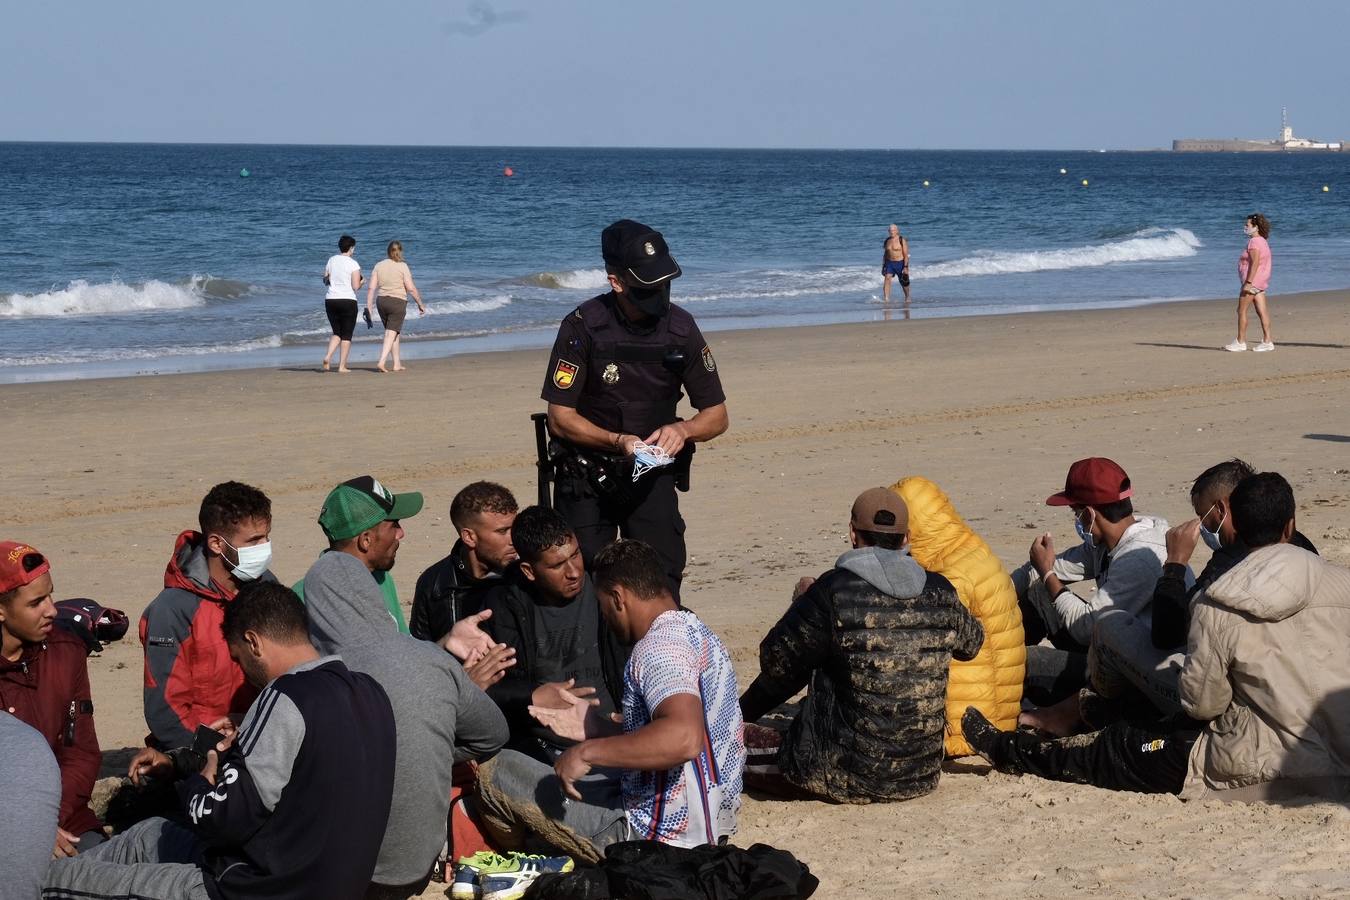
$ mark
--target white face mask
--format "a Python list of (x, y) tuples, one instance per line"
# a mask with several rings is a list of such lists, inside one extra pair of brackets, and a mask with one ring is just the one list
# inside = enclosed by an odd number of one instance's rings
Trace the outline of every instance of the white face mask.
[(1086, 526), (1082, 523), (1081, 514), (1076, 514), (1074, 522), (1075, 530), (1082, 541), (1089, 550), (1093, 549), (1095, 545), (1095, 541), (1090, 530), (1090, 525)]
[(260, 577), (268, 569), (272, 556), (270, 540), (260, 544), (236, 548), (221, 539), (225, 544), (235, 551), (238, 557), (238, 564), (231, 568), (231, 574), (242, 581), (253, 581)]
[(1250, 237), (1255, 235), (1258, 233), (1258, 229), (1254, 226), (1250, 225), (1244, 226), (1244, 232), (1246, 236)]
[[(1201, 517), (1200, 532), (1202, 538), (1205, 544), (1213, 551), (1218, 551), (1223, 547), (1220, 535), (1220, 532), (1227, 516), (1226, 510), (1215, 530), (1211, 531), (1203, 525), (1204, 516)], [(1205, 514), (1207, 517), (1214, 507), (1212, 506)]]

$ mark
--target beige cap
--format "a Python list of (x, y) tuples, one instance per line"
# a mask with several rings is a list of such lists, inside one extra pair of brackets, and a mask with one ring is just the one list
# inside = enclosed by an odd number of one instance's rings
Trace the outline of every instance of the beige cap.
[(852, 505), (851, 524), (856, 531), (865, 531), (883, 534), (902, 534), (907, 532), (908, 524), (908, 512), (906, 504), (895, 492), (883, 487), (875, 487), (861, 493)]

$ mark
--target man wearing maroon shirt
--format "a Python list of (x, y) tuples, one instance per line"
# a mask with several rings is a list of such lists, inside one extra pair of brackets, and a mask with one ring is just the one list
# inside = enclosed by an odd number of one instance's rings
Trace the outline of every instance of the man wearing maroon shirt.
[(53, 857), (70, 857), (105, 841), (102, 825), (88, 805), (102, 759), (95, 730), (84, 642), (66, 630), (55, 628), (56, 613), (50, 565), (45, 556), (25, 543), (0, 541), (0, 708), (36, 729), (50, 745), (60, 768), (62, 793)]

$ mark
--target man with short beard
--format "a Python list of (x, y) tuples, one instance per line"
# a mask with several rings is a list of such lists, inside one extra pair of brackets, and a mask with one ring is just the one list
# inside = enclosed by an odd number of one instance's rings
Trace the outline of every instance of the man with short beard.
[(196, 727), (210, 725), (227, 715), (241, 716), (257, 695), (229, 654), (219, 631), (226, 607), (243, 585), (255, 580), (276, 581), (268, 568), (271, 558), (270, 532), (272, 521), (270, 500), (261, 490), (232, 480), (214, 486), (203, 499), (198, 514), (199, 531), (187, 530), (179, 534), (164, 576), (164, 589), (150, 602), (140, 620), (139, 632), (144, 651), (144, 715), (151, 734), (146, 743), (164, 750), (190, 744)]
[(629, 654), (602, 617), (592, 578), (586, 573), (577, 536), (560, 513), (552, 509), (532, 505), (517, 515), (510, 535), (520, 561), (485, 600), (492, 617), (483, 625), (496, 641), (516, 649), (516, 665), (487, 692), (504, 712), (511, 729), (511, 747), (549, 765), (572, 743), (534, 720), (528, 707), (565, 708), (577, 697), (588, 699), (603, 717), (617, 711), (623, 695), (623, 672)]
[[(395, 565), (397, 553), (404, 534), (399, 520), (420, 513), (423, 503), (422, 495), (416, 492), (394, 495), (374, 477), (367, 475), (352, 479), (333, 488), (326, 497), (318, 521), (329, 541), (329, 547), (324, 553), (335, 551), (347, 553), (361, 561), (380, 590), (385, 607), (400, 633), (407, 635), (409, 631), (390, 572)], [(292, 588), (303, 601), (306, 597), (306, 582), (304, 578)]]
[(511, 530), (518, 508), (515, 498), (507, 488), (493, 482), (479, 481), (466, 486), (455, 496), (450, 508), (450, 518), (457, 531), (457, 539), (449, 554), (423, 572), (417, 581), (410, 619), (410, 633), (421, 640), (440, 641), (456, 622), (481, 610), (485, 594), (499, 581), (499, 577), (517, 557), (511, 539)]
[(371, 572), (391, 569), (404, 533), (400, 520), (418, 514), (424, 501), (420, 492), (396, 494), (368, 475), (333, 488), (318, 519), (330, 541), (330, 551), (321, 555), (303, 579), (311, 637), (319, 651), (340, 655), (354, 671), (367, 673), (383, 686), (392, 704), (397, 733), (397, 767), (388, 826), (375, 869), (373, 895), (383, 900), (415, 896), (425, 888), (445, 838), (454, 763), (491, 756), (505, 743), (508, 731), (500, 713), (477, 685), (491, 683), (509, 663), (507, 648), (495, 647), (477, 627), (483, 615), (467, 617), (437, 646), (403, 634)]

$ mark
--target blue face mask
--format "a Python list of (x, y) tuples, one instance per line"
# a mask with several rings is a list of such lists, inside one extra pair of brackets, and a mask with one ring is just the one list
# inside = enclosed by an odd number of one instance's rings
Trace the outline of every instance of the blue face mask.
[[(1204, 516), (1201, 517), (1200, 532), (1203, 542), (1213, 551), (1219, 551), (1223, 546), (1219, 533), (1226, 519), (1227, 514), (1225, 510), (1224, 515), (1216, 529), (1212, 532), (1203, 525)], [(1213, 505), (1205, 514), (1206, 517), (1213, 508)]]
[(1075, 514), (1074, 522), (1075, 530), (1079, 537), (1089, 550), (1094, 549), (1095, 543), (1089, 527), (1083, 525), (1079, 514)]

